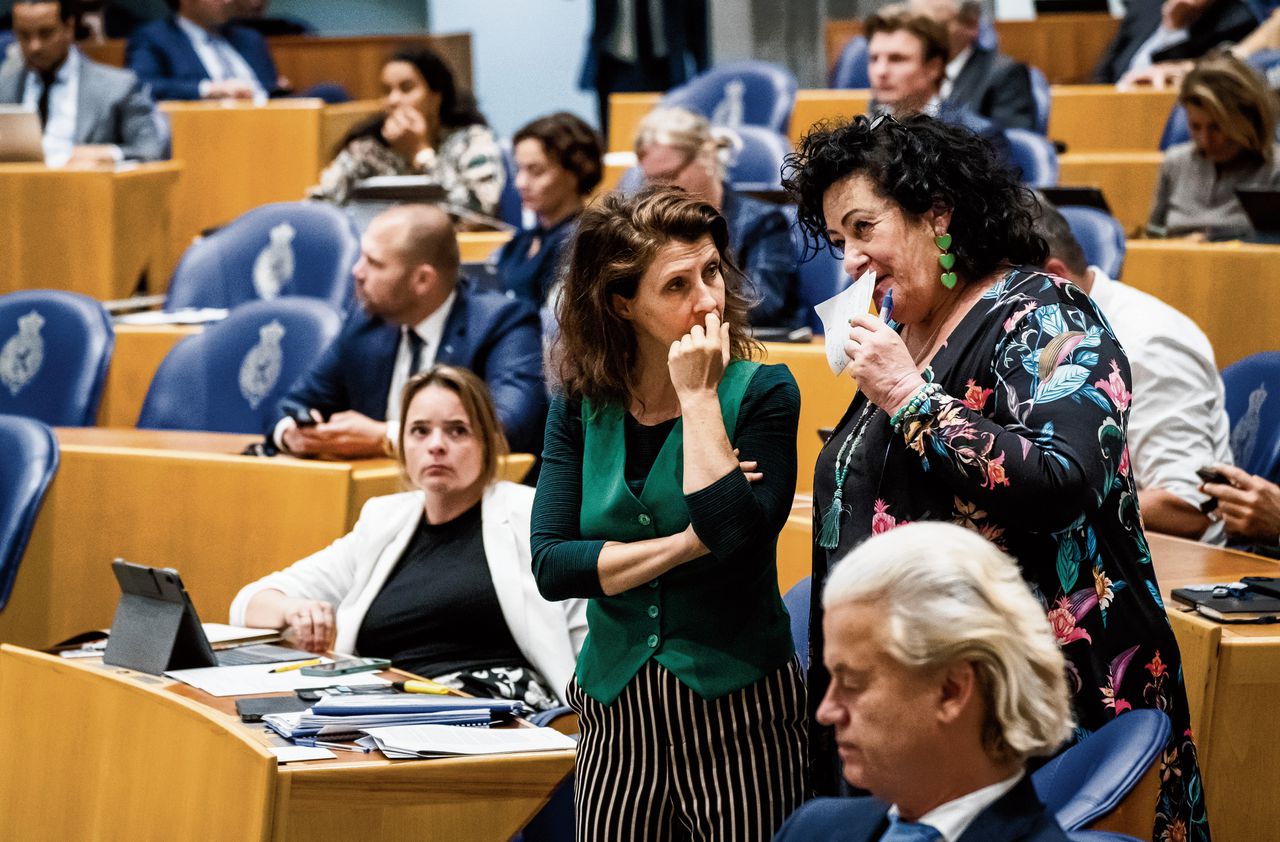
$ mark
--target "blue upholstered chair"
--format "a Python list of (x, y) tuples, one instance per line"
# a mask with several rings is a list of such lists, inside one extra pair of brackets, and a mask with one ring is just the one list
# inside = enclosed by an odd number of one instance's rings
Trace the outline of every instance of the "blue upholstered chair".
[(179, 343), (166, 356), (154, 376), (143, 405), (138, 424), (139, 428), (200, 430), (222, 432), (259, 433), (272, 421), (279, 401), (337, 335), (342, 321), (336, 310), (322, 301), (298, 297), (242, 304), (224, 320)]
[(1028, 65), (1028, 70), (1036, 113), (1035, 131), (1042, 135), (1047, 135), (1051, 106), (1051, 91), (1049, 83), (1043, 72), (1037, 67)]
[(24, 290), (0, 296), (0, 412), (38, 419), (52, 426), (90, 426), (94, 424), (114, 344), (114, 333), (109, 315), (99, 302), (82, 294), (56, 290)]
[(6, 455), (0, 459), (0, 611), (7, 604), (20, 563), (46, 491), (59, 463), (59, 448), (52, 430), (40, 421), (20, 416), (0, 414), (0, 452)]
[(1056, 186), (1059, 175), (1059, 164), (1057, 154), (1053, 144), (1042, 135), (1025, 129), (1011, 128), (1003, 130), (1009, 143), (1012, 156), (1012, 163), (1021, 170), (1022, 180), (1029, 186), (1038, 188)]
[(821, 334), (824, 330), (822, 322), (812, 308), (816, 305), (840, 292), (852, 282), (843, 267), (843, 260), (825, 248), (813, 254), (805, 255), (802, 245), (797, 244), (797, 251), (800, 261), (798, 265), (799, 295), (808, 324), (815, 333)]
[(1075, 831), (1113, 810), (1146, 773), (1165, 746), (1170, 733), (1170, 723), (1164, 712), (1153, 709), (1138, 709), (1123, 713), (1080, 742), (1058, 755), (1032, 774), (1032, 781), (1039, 797), (1065, 831)]
[(805, 577), (790, 588), (783, 597), (784, 604), (790, 616), (791, 631), (794, 645), (803, 672), (806, 676), (810, 663), (809, 640), (809, 616), (812, 596), (811, 591), (811, 577)]
[(1191, 141), (1185, 108), (1180, 103), (1175, 103), (1163, 130), (1160, 142), (1160, 150), (1164, 151), (1172, 146)]
[(165, 309), (171, 311), (189, 307), (231, 308), (249, 301), (273, 299), (282, 296), (303, 296), (321, 299), (339, 311), (345, 307), (352, 292), (351, 271), (359, 256), (359, 235), (349, 215), (334, 206), (318, 202), (285, 202), (265, 205), (248, 212), (212, 234), (192, 244), (183, 255), (170, 283)]
[(683, 107), (708, 117), (713, 123), (735, 128), (739, 125), (754, 125), (765, 126), (783, 134), (787, 133), (797, 88), (796, 79), (783, 67), (760, 61), (747, 61), (718, 66), (700, 74), (685, 84), (668, 92), (659, 104), (664, 107)]
[(851, 39), (843, 50), (831, 74), (829, 87), (836, 89), (865, 89), (870, 87), (868, 65), (868, 40), (860, 35)]
[(1231, 428), (1230, 442), (1235, 463), (1239, 468), (1280, 484), (1280, 350), (1251, 355), (1225, 368), (1222, 373), (1225, 390), (1226, 408)]
[(1059, 210), (1067, 222), (1073, 235), (1081, 246), (1090, 265), (1098, 266), (1113, 279), (1119, 278), (1126, 251), (1126, 239), (1123, 225), (1109, 214), (1095, 207), (1081, 206), (1061, 206)]
[(728, 167), (728, 180), (731, 185), (752, 185), (772, 189), (781, 189), (781, 168), (784, 157), (792, 151), (790, 140), (784, 135), (766, 127), (743, 125), (733, 129), (741, 141), (741, 145)]

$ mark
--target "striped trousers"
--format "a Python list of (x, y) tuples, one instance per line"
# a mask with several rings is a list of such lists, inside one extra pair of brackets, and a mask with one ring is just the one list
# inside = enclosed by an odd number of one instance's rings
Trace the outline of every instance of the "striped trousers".
[(568, 700), (579, 715), (580, 735), (575, 780), (577, 842), (613, 842), (617, 840), (713, 840), (720, 842), (769, 841), (788, 815), (803, 802), (806, 792), (806, 690), (796, 660), (742, 689), (713, 700), (704, 700), (651, 658), (609, 707), (587, 696), (574, 679), (568, 687)]

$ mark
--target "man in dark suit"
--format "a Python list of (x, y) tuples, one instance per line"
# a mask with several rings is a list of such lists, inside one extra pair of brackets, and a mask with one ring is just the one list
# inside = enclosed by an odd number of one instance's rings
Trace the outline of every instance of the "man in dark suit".
[(279, 79), (265, 39), (252, 29), (228, 24), (233, 8), (231, 0), (169, 0), (177, 14), (139, 28), (127, 42), (126, 63), (152, 90), (155, 97), (160, 100), (237, 99), (265, 98), (284, 87)]
[(983, 47), (979, 37), (983, 9), (978, 0), (915, 0), (911, 5), (912, 10), (933, 18), (947, 27), (949, 54), (940, 93), (945, 102), (962, 106), (987, 119), (1000, 128), (1018, 128), (1036, 131), (1036, 107), (1028, 68), (996, 50)]
[(816, 799), (800, 807), (780, 830), (774, 842), (833, 840), (837, 842), (1066, 842), (1067, 836), (1038, 799), (1026, 769), (1027, 757), (1052, 753), (1071, 733), (1072, 718), (1062, 654), (1042, 608), (1025, 584), (1014, 561), (975, 532), (950, 523), (926, 522), (903, 525), (870, 538), (834, 567), (821, 596), (824, 640), (822, 659), (832, 677), (816, 716), (821, 724), (833, 727), (845, 778), (874, 797)]
[(467, 367), (486, 381), (510, 445), (517, 451), (540, 453), (547, 403), (541, 364), (540, 321), (529, 303), (495, 293), (478, 291), (459, 277), (459, 256), (455, 231), (447, 215), (431, 205), (401, 205), (373, 219), (361, 240), (361, 257), (353, 270), (356, 294), (362, 306), (349, 315), (338, 338), (280, 404), (279, 420), (269, 433), (280, 448), (294, 454), (351, 457), (383, 454), (396, 438), (400, 390), (411, 375), (437, 362)]
[(594, 0), (591, 30), (579, 83), (582, 89), (596, 89), (602, 135), (608, 133), (608, 95), (613, 92), (638, 92), (663, 91), (686, 82), (694, 74), (705, 70), (710, 62), (707, 0)]
[(1118, 32), (1108, 46), (1094, 72), (1095, 82), (1118, 83), (1128, 74), (1143, 72), (1154, 63), (1198, 58), (1220, 43), (1239, 41), (1258, 26), (1258, 20), (1243, 0), (1130, 0)]
[(14, 32), (19, 47), (0, 67), (0, 104), (24, 104), (41, 114), (46, 162), (53, 166), (83, 166), (112, 165), (123, 160), (156, 160), (166, 157), (164, 142), (155, 117), (154, 105), (134, 73), (92, 62), (74, 46), (76, 19), (72, 0), (19, 0), (13, 7)]

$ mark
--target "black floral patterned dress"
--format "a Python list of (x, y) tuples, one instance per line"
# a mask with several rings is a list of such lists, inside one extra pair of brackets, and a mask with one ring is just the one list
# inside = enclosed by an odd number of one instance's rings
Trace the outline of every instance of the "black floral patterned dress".
[[(1125, 441), (1131, 378), (1125, 354), (1102, 315), (1082, 290), (1060, 278), (1029, 270), (1014, 270), (993, 286), (967, 314), (932, 361), (932, 377), (947, 393), (933, 410), (894, 434), (887, 415), (858, 394), (818, 459), (814, 487), (815, 535), (835, 496), (837, 464), (848, 458), (840, 504), (838, 546), (831, 551), (815, 546), (813, 588), (819, 594), (829, 566), (870, 535), (918, 520), (951, 521), (977, 531), (1015, 557), (1048, 615), (1067, 660), (1080, 740), (1126, 710), (1155, 707), (1169, 714), (1173, 730), (1161, 762), (1162, 787), (1152, 839), (1159, 841), (1209, 840), (1209, 829), (1177, 645), (1164, 609), (1143, 530)], [(813, 727), (814, 786), (822, 793), (833, 788), (835, 764), (829, 731)], [(815, 598), (811, 624), (810, 699), (821, 700), (828, 679), (821, 667), (821, 607)]]

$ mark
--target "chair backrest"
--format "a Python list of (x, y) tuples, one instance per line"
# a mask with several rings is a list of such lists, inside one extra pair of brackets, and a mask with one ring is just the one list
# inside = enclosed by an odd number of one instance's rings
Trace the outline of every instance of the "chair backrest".
[(779, 66), (760, 61), (747, 61), (722, 65), (703, 72), (685, 84), (668, 92), (660, 102), (663, 107), (683, 107), (704, 115), (714, 124), (735, 128), (740, 125), (761, 125), (786, 134), (797, 90), (797, 81), (790, 72)]
[(1013, 164), (1020, 169), (1024, 183), (1035, 188), (1051, 187), (1057, 185), (1059, 174), (1059, 165), (1057, 153), (1052, 143), (1042, 135), (1024, 129), (1010, 128), (1003, 131), (1010, 145)]
[(0, 611), (7, 604), (20, 561), (24, 553), (45, 493), (59, 463), (59, 448), (52, 430), (40, 421), (19, 416), (0, 414), (0, 453), (6, 454), (0, 461)]
[(870, 87), (868, 66), (869, 62), (868, 51), (868, 40), (860, 35), (851, 39), (843, 50), (831, 74), (829, 87), (836, 89), (865, 89)]
[(1138, 709), (1125, 712), (1051, 760), (1032, 774), (1032, 782), (1040, 799), (1065, 831), (1079, 830), (1095, 819), (1111, 811), (1143, 776), (1163, 750), (1170, 733), (1169, 718), (1157, 709)]
[(114, 333), (109, 315), (99, 302), (82, 294), (56, 290), (24, 290), (0, 296), (0, 412), (34, 418), (52, 426), (94, 426), (114, 342)]
[(337, 335), (342, 319), (329, 304), (310, 298), (284, 298), (273, 301), (250, 302), (235, 309), (226, 319), (177, 344), (159, 366), (144, 401), (138, 423), (139, 428), (197, 430), (246, 433), (259, 433), (272, 421), (279, 401)]
[(1070, 842), (1143, 842), (1135, 837), (1124, 834), (1108, 831), (1096, 831), (1076, 830), (1066, 834)]
[(790, 616), (790, 620), (793, 643), (803, 671), (806, 675), (809, 667), (809, 618), (811, 599), (811, 577), (805, 577), (790, 588), (783, 597), (784, 604)]
[(1239, 468), (1280, 484), (1280, 350), (1251, 355), (1222, 370), (1226, 406), (1231, 428), (1230, 442), (1234, 460)]
[(503, 221), (518, 228), (523, 226), (523, 208), (521, 199), (516, 186), (516, 166), (514, 156), (514, 150), (510, 140), (505, 138), (500, 141), (504, 164), (505, 178), (503, 189), (499, 201), (497, 217)]
[(187, 307), (231, 308), (249, 301), (274, 299), (281, 296), (303, 296), (321, 299), (340, 311), (345, 308), (352, 291), (351, 271), (359, 256), (359, 234), (349, 215), (330, 204), (317, 202), (286, 202), (265, 205), (247, 212), (224, 227), (188, 247), (171, 279), (165, 309), (171, 311)]
[(1100, 267), (1112, 279), (1119, 279), (1126, 251), (1126, 239), (1123, 225), (1109, 214), (1095, 207), (1083, 206), (1060, 206), (1059, 210), (1068, 223), (1072, 233), (1082, 248), (1089, 264)]
[(1044, 73), (1038, 67), (1027, 65), (1036, 114), (1034, 130), (1039, 134), (1047, 135), (1051, 106), (1051, 91), (1049, 83)]
[(1167, 120), (1160, 141), (1160, 150), (1165, 152), (1169, 147), (1190, 141), (1190, 135), (1185, 108), (1179, 103), (1175, 103)]
[(758, 185), (772, 189), (781, 189), (781, 169), (784, 157), (792, 151), (790, 140), (785, 136), (771, 129), (759, 126), (743, 125), (733, 129), (742, 143), (728, 167), (727, 177), (730, 185), (745, 184)]

